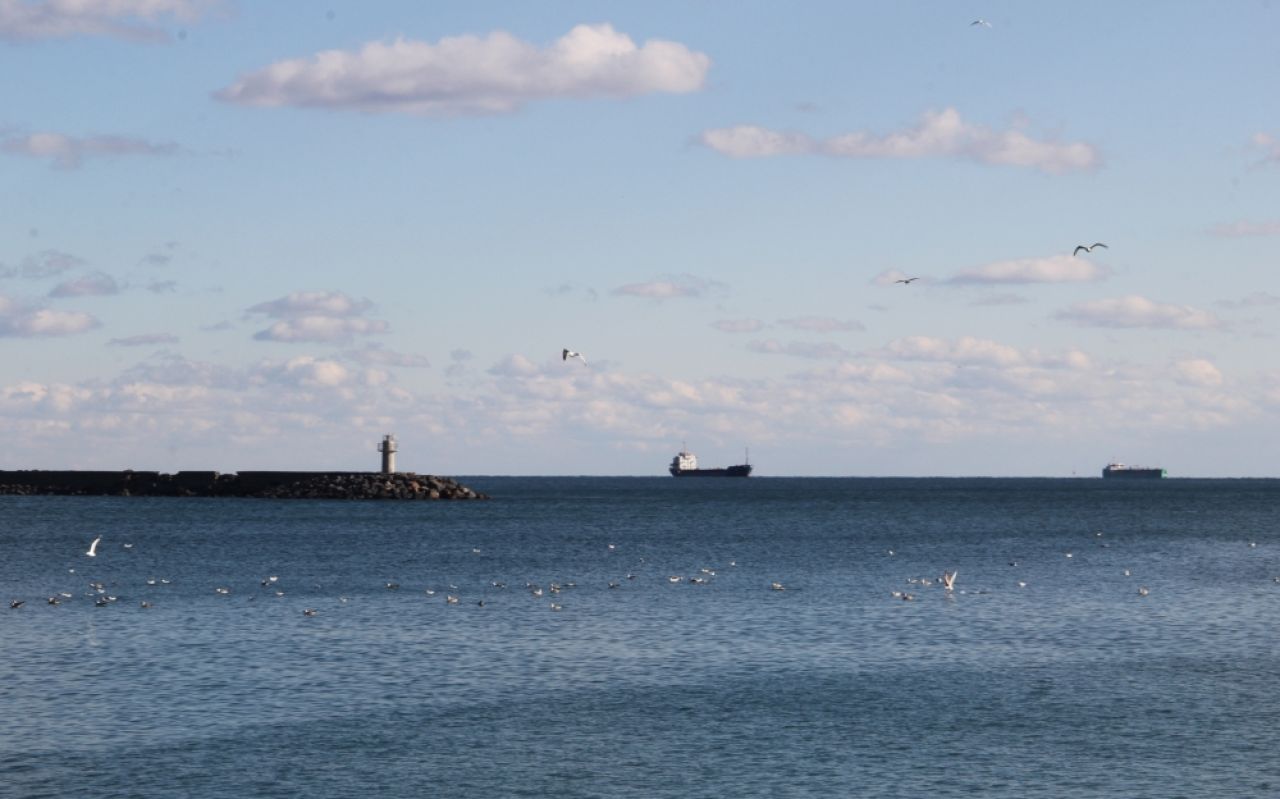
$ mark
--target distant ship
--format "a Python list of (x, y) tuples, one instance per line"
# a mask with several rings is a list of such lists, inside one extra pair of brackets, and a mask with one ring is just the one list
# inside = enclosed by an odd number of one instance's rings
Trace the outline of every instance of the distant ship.
[(721, 468), (714, 468), (706, 469), (698, 467), (697, 456), (683, 448), (673, 459), (669, 468), (670, 475), (677, 477), (700, 476), (746, 477), (751, 474), (752, 466), (748, 463)]
[(1105, 478), (1152, 478), (1157, 479), (1165, 477), (1166, 470), (1162, 468), (1128, 466), (1121, 463), (1110, 463), (1103, 470), (1101, 475)]

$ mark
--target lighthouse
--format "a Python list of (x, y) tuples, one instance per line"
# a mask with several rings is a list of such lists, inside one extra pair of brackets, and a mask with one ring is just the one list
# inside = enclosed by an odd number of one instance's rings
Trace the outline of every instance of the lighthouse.
[(390, 474), (396, 472), (395, 463), (395, 454), (397, 450), (397, 445), (393, 434), (387, 434), (377, 448), (382, 454), (382, 466), (381, 471), (385, 474)]

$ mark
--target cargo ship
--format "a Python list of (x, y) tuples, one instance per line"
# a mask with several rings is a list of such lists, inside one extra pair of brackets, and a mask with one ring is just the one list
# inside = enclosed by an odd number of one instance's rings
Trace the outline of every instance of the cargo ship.
[(1102, 471), (1103, 478), (1150, 479), (1156, 479), (1165, 478), (1166, 470), (1162, 468), (1130, 466), (1120, 463), (1110, 463)]
[(669, 468), (670, 475), (677, 477), (698, 476), (746, 477), (751, 474), (752, 466), (748, 463), (721, 468), (698, 468), (697, 456), (683, 448), (673, 459)]

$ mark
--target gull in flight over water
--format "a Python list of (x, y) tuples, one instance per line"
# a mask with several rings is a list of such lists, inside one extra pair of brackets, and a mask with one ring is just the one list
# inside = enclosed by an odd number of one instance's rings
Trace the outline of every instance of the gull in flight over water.
[(98, 545), (101, 540), (101, 536), (97, 536), (92, 542), (89, 548), (85, 554), (89, 557), (96, 557), (96, 549)]
[(1094, 248), (1101, 247), (1107, 250), (1108, 246), (1105, 244), (1100, 242), (1096, 242), (1092, 245), (1078, 245), (1073, 252), (1073, 256), (1077, 255), (1082, 250), (1088, 252), (1092, 252)]
[(983, 19), (979, 18), (970, 23), (970, 26), (983, 26), (989, 28), (993, 27), (990, 22)]
[(562, 349), (562, 360), (566, 361), (570, 358), (577, 358), (581, 360), (585, 366), (586, 362), (585, 356), (578, 352), (567, 349)]
[(912, 278), (898, 279), (894, 281), (895, 284), (900, 283), (907, 285), (911, 284), (910, 283), (919, 279), (918, 277), (910, 277)]
[(956, 577), (958, 573), (958, 569), (957, 571), (948, 572), (944, 572), (942, 580), (945, 590), (952, 591)]

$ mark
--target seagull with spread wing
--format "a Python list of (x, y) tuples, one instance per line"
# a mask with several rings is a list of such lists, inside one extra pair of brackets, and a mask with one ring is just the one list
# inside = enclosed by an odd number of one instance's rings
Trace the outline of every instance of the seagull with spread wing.
[(562, 349), (562, 360), (566, 361), (570, 358), (577, 358), (581, 360), (584, 365), (587, 363), (585, 356), (578, 352), (567, 349)]
[(1096, 242), (1092, 245), (1078, 245), (1073, 252), (1073, 256), (1077, 255), (1082, 250), (1088, 252), (1092, 252), (1093, 249), (1099, 247), (1106, 249), (1108, 248), (1106, 244), (1100, 242)]

